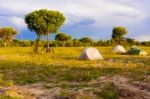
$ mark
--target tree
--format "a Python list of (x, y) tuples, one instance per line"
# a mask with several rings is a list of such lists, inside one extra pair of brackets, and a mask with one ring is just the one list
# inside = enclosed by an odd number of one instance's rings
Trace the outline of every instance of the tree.
[(65, 18), (63, 14), (57, 11), (47, 10), (42, 10), (46, 12), (46, 16), (45, 14), (44, 17), (46, 22), (45, 29), (46, 29), (47, 43), (46, 52), (51, 52), (51, 50), (49, 46), (49, 41), (50, 43), (49, 37), (51, 33), (57, 33), (59, 28), (62, 26), (65, 20)]
[(66, 41), (71, 40), (71, 36), (69, 36), (64, 33), (58, 33), (55, 38), (55, 40), (60, 41), (64, 42), (63, 43), (62, 47), (63, 46), (64, 47)]
[(6, 47), (8, 43), (12, 41), (15, 36), (15, 34), (16, 36), (18, 32), (14, 29), (11, 27), (4, 27), (0, 29), (0, 38), (2, 39), (4, 46), (5, 47)]
[(80, 42), (83, 43), (88, 46), (93, 44), (94, 42), (91, 38), (87, 37), (84, 37), (80, 39)]
[(42, 10), (38, 11), (35, 11), (26, 15), (25, 17), (25, 21), (29, 30), (32, 31), (36, 32), (37, 38), (35, 42), (36, 42), (34, 52), (36, 52), (37, 54), (38, 50), (39, 44), (41, 37), (44, 33), (45, 32), (44, 29), (45, 31), (44, 27), (46, 23), (45, 22), (44, 16), (43, 16), (45, 12), (46, 11), (40, 11)]
[(128, 32), (125, 27), (114, 27), (112, 33), (113, 31), (112, 36), (112, 40), (117, 41), (117, 42), (121, 40), (125, 34), (129, 33)]
[(78, 47), (80, 46), (80, 40), (78, 39), (73, 39), (73, 46)]
[(42, 10), (38, 10), (31, 13), (27, 14), (25, 18), (25, 22), (27, 23), (28, 27), (31, 31), (35, 31), (37, 35), (38, 38), (37, 39), (36, 47), (35, 52), (38, 52), (38, 45), (42, 35), (46, 35), (47, 37), (47, 41), (46, 52), (50, 52), (51, 50), (49, 46), (50, 45), (49, 40), (50, 42), (49, 38), (51, 33), (57, 33), (58, 29), (62, 26), (65, 20), (65, 18), (62, 13), (61, 13), (57, 11), (50, 10), (44, 9), (40, 9)]

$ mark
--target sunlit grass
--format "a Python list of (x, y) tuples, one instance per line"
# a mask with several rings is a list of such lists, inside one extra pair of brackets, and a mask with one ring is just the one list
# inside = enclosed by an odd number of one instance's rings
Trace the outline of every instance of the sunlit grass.
[[(5, 75), (6, 79), (12, 80), (16, 83), (21, 84), (31, 83), (42, 82), (53, 82), (68, 81), (72, 81), (83, 82), (92, 80), (104, 75), (118, 75), (116, 74), (126, 75), (134, 78), (138, 78), (137, 74), (143, 77), (146, 75), (150, 75), (150, 58), (149, 56), (143, 57), (145, 56), (138, 56), (120, 55), (116, 55), (111, 53), (111, 51), (112, 47), (98, 47), (98, 49), (104, 57), (106, 59), (102, 61), (87, 61), (79, 60), (79, 57), (81, 52), (84, 48), (83, 47), (59, 48), (54, 48), (55, 52), (56, 53), (45, 53), (44, 49), (42, 47), (39, 54), (35, 54), (32, 52), (32, 48), (14, 47), (11, 48), (0, 48), (0, 73)], [(150, 47), (141, 47), (145, 50), (150, 54)], [(110, 59), (114, 61), (109, 61)]]

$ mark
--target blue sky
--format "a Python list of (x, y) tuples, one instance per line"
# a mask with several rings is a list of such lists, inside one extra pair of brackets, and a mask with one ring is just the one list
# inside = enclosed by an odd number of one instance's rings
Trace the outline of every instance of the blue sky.
[(125, 36), (128, 37), (133, 38), (137, 40), (143, 41), (145, 40), (150, 41), (150, 13), (149, 8), (150, 0), (0, 0), (0, 27), (9, 26), (11, 26), (15, 28), (19, 31), (19, 35), (16, 37), (19, 39), (28, 39), (32, 40), (36, 39), (36, 36), (34, 32), (30, 32), (27, 28), (25, 23), (24, 22), (24, 15), (31, 12), (35, 10), (42, 9), (58, 10), (63, 13), (66, 18), (66, 22), (65, 22), (64, 26), (61, 27), (60, 31), (66, 33), (70, 35), (74, 38), (79, 38), (88, 36), (96, 40), (105, 39), (111, 39), (112, 29), (115, 26), (123, 26), (127, 28), (129, 33)]

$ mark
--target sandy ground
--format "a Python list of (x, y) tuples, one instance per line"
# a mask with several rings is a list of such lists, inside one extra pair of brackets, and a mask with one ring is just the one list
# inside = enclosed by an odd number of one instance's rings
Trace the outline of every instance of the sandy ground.
[[(44, 85), (45, 84), (38, 84), (19, 86), (12, 86), (12, 87), (1, 90), (0, 92), (3, 93), (7, 94), (11, 96), (19, 96), (23, 98), (24, 99), (76, 99), (81, 95), (86, 94), (89, 98), (87, 99), (98, 99), (93, 93), (88, 90), (93, 89), (94, 89), (98, 91), (101, 91), (102, 85), (108, 82), (112, 82), (118, 87), (119, 91), (119, 99), (150, 99), (150, 84), (149, 82), (145, 82), (133, 81), (132, 80), (122, 76), (116, 75), (118, 76), (112, 76), (114, 77), (108, 76), (104, 76), (92, 81), (87, 83), (88, 86), (82, 87), (81, 88), (71, 87), (68, 88), (67, 91), (69, 94), (66, 98), (64, 94), (64, 96), (60, 96), (64, 90), (61, 86), (63, 85), (59, 84), (49, 84), (49, 88), (45, 88)], [(77, 86), (81, 84), (79, 83), (71, 83), (71, 85)], [(78, 99), (80, 99), (79, 97)], [(69, 86), (69, 83), (68, 84)]]

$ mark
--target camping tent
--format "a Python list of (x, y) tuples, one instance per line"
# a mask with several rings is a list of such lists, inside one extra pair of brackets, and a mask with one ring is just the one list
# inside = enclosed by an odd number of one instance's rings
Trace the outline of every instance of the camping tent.
[(123, 54), (127, 52), (123, 46), (119, 45), (115, 46), (112, 50), (113, 53)]
[(146, 56), (147, 54), (147, 52), (136, 46), (132, 46), (130, 50), (129, 49), (128, 54), (133, 55), (141, 55)]
[(80, 59), (85, 60), (103, 60), (103, 57), (102, 56), (96, 48), (90, 47), (85, 49), (84, 49), (81, 54), (80, 57)]

